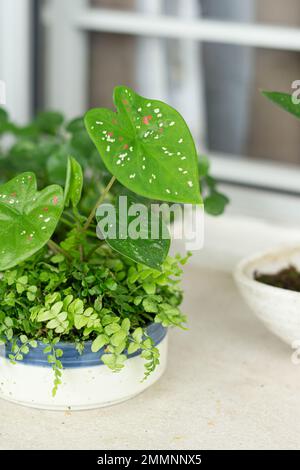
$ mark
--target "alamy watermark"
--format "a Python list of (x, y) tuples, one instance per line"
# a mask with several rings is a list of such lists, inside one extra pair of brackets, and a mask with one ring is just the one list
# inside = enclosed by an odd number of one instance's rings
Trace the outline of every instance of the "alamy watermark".
[(119, 196), (116, 205), (106, 203), (98, 207), (97, 212), (97, 234), (99, 238), (122, 239), (126, 240), (149, 239), (154, 240), (167, 239), (171, 236), (172, 239), (183, 241), (187, 250), (194, 251), (202, 249), (204, 242), (204, 210), (203, 206), (187, 204), (183, 205), (175, 203), (172, 204), (162, 203), (163, 204), (153, 203), (149, 206), (139, 203), (132, 202), (127, 196)]
[(292, 100), (293, 104), (297, 105), (300, 104), (300, 80), (296, 80), (292, 82), (291, 87), (294, 90), (292, 94)]

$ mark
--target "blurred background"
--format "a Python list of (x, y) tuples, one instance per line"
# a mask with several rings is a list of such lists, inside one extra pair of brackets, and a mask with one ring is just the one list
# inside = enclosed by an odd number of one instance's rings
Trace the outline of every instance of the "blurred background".
[(112, 107), (112, 90), (117, 83), (131, 86), (143, 95), (167, 101), (182, 113), (190, 126), (200, 151), (210, 154), (213, 164), (213, 171), (233, 200), (230, 211), (293, 222), (298, 216), (298, 206), (300, 191), (300, 128), (297, 120), (278, 109), (260, 95), (259, 89), (277, 90), (291, 92), (291, 83), (300, 77), (300, 0), (160, 0), (0, 0), (0, 79), (6, 83), (6, 107), (17, 122), (25, 123), (40, 110), (61, 110), (70, 118), (83, 114), (88, 107), (97, 106)]

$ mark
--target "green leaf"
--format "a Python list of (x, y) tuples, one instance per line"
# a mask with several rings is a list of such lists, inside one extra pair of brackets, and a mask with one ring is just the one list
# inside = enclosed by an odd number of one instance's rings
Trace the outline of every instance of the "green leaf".
[(12, 327), (13, 325), (13, 321), (10, 317), (6, 317), (4, 321), (4, 324), (8, 327)]
[(38, 114), (37, 118), (35, 123), (39, 130), (48, 134), (55, 135), (62, 124), (64, 120), (64, 118), (62, 114), (57, 112), (49, 111), (45, 111), (47, 112), (42, 112)]
[(63, 350), (59, 349), (56, 349), (55, 353), (57, 358), (59, 358), (63, 356)]
[(58, 314), (57, 318), (60, 322), (64, 322), (67, 318), (67, 312), (62, 312)]
[(143, 301), (143, 306), (146, 312), (151, 313), (157, 313), (158, 310), (157, 305), (157, 304), (150, 299), (145, 298)]
[(152, 346), (152, 342), (150, 338), (146, 338), (144, 342), (143, 343), (143, 347), (148, 348), (146, 349), (150, 349)]
[(40, 192), (37, 191), (36, 179), (34, 174), (28, 172), (20, 175), (14, 178), (5, 184), (0, 186), (0, 238), (1, 242), (0, 255), (0, 270), (6, 270), (16, 265), (31, 256), (39, 250), (48, 242), (56, 227), (63, 209), (63, 196), (61, 187), (55, 185), (49, 186)]
[(47, 311), (41, 310), (43, 311), (40, 311), (37, 317), (37, 321), (40, 322), (46, 321), (50, 320), (54, 316), (52, 312), (51, 311)]
[(49, 179), (52, 182), (60, 185), (64, 185), (66, 178), (67, 172), (67, 168), (69, 152), (65, 145), (61, 145), (61, 147), (59, 148), (48, 157), (46, 161), (46, 167)]
[(210, 164), (208, 158), (205, 156), (200, 156), (198, 165), (199, 173), (200, 178), (205, 177), (209, 174)]
[(149, 283), (145, 282), (142, 284), (145, 291), (148, 295), (152, 295), (156, 293), (156, 287), (155, 283)]
[(107, 344), (109, 340), (107, 336), (103, 334), (101, 334), (97, 336), (97, 337), (93, 342), (91, 348), (92, 352), (96, 353), (97, 352), (106, 344)]
[(125, 318), (122, 322), (121, 326), (122, 330), (124, 330), (127, 334), (130, 328), (130, 322), (129, 318)]
[(117, 355), (116, 360), (116, 367), (117, 365), (118, 369), (121, 369), (122, 368), (124, 363), (127, 359), (126, 355), (122, 354), (118, 354), (120, 355)]
[[(137, 202), (132, 196), (122, 196), (117, 199), (115, 209), (115, 221), (112, 220), (113, 226), (106, 222), (107, 217), (106, 208), (113, 211), (113, 206), (109, 205), (101, 206), (98, 208), (96, 216), (99, 228), (107, 243), (111, 248), (132, 260), (146, 265), (157, 270), (161, 270), (161, 266), (168, 254), (170, 246), (170, 237), (168, 229), (161, 215), (151, 211), (152, 210), (144, 205), (136, 204), (135, 209), (137, 213), (129, 216), (129, 212)], [(132, 231), (136, 233), (139, 238), (132, 237)], [(156, 238), (152, 237), (152, 233), (157, 233)], [(126, 216), (123, 215), (126, 210)]]
[(27, 342), (28, 340), (27, 336), (25, 335), (21, 335), (20, 338), (21, 343), (23, 343), (23, 344)]
[(106, 280), (105, 285), (109, 290), (114, 291), (117, 289), (118, 285), (112, 278), (110, 278)]
[(226, 206), (229, 202), (229, 200), (224, 194), (216, 192), (214, 192), (204, 200), (205, 210), (207, 213), (215, 216), (220, 215), (224, 212)]
[(7, 111), (4, 108), (0, 107), (0, 124), (8, 122), (8, 118), (9, 118)]
[(292, 114), (298, 118), (300, 118), (300, 104), (294, 104), (292, 100), (292, 96), (290, 94), (286, 93), (267, 91), (262, 91), (262, 94), (280, 107)]
[(117, 347), (118, 346), (123, 343), (127, 335), (126, 330), (125, 332), (122, 328), (121, 330), (117, 332), (111, 336), (110, 341), (112, 345)]
[(143, 331), (141, 327), (137, 327), (139, 328), (136, 328), (132, 335), (133, 338), (136, 342), (140, 343), (142, 339), (143, 335)]
[(71, 201), (73, 207), (76, 207), (80, 201), (82, 192), (83, 184), (83, 176), (82, 169), (80, 165), (73, 157), (68, 157), (67, 173), (65, 187), (64, 196), (65, 206), (68, 207)]
[(115, 356), (112, 354), (103, 354), (101, 357), (101, 359), (105, 365), (106, 364), (109, 367), (114, 367), (116, 361), (115, 360)]
[(68, 321), (67, 321), (65, 322), (64, 322), (56, 327), (55, 332), (59, 334), (63, 333), (67, 328), (68, 326)]
[(54, 318), (55, 317), (61, 312), (61, 311), (63, 307), (63, 302), (61, 301), (57, 302), (51, 307), (51, 312)]
[(111, 335), (117, 332), (121, 329), (121, 326), (119, 324), (115, 323), (111, 323), (105, 327), (105, 332), (107, 335)]
[(10, 328), (6, 330), (6, 336), (9, 341), (11, 340), (13, 336), (13, 332), (12, 328)]
[(72, 134), (74, 134), (78, 132), (78, 131), (82, 131), (84, 128), (84, 122), (82, 118), (80, 117), (76, 118), (75, 118), (68, 122), (66, 126), (66, 130)]
[(114, 89), (114, 102), (117, 108), (117, 114), (107, 109), (92, 109), (85, 115), (85, 125), (107, 168), (123, 185), (132, 191), (148, 198), (173, 202), (192, 203), (198, 204), (202, 202), (199, 189), (198, 160), (194, 141), (187, 125), (179, 113), (165, 103), (141, 97), (132, 90), (126, 87), (119, 86)]
[(69, 312), (75, 315), (78, 315), (83, 314), (84, 310), (84, 305), (82, 300), (80, 299), (76, 299), (69, 305), (68, 310)]
[(29, 352), (29, 347), (27, 345), (23, 345), (20, 349), (20, 351), (24, 354), (28, 354)]
[(28, 276), (23, 276), (17, 279), (17, 283), (22, 284), (20, 285), (26, 286), (28, 282)]
[(132, 354), (136, 352), (139, 348), (140, 350), (140, 345), (137, 343), (131, 342), (128, 347), (127, 352), (128, 350), (128, 354)]
[(134, 305), (138, 306), (139, 305), (140, 305), (143, 299), (143, 298), (142, 296), (138, 296), (134, 298)]
[(48, 327), (46, 328), (53, 329), (54, 329), (59, 326), (59, 321), (57, 319), (53, 319), (49, 321), (46, 326)]
[(74, 322), (75, 328), (79, 330), (84, 327), (85, 327), (88, 322), (88, 318), (87, 318), (82, 315), (74, 315)]

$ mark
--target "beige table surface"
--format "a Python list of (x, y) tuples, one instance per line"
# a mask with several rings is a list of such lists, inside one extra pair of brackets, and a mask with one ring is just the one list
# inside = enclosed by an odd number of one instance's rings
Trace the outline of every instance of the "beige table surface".
[(264, 328), (243, 303), (229, 274), (190, 266), (185, 275), (186, 298), (184, 308), (190, 319), (190, 328), (189, 332), (173, 331), (170, 336), (170, 353), (168, 370), (162, 379), (150, 389), (132, 400), (109, 408), (83, 412), (48, 412), (29, 409), (0, 400), (0, 449), (202, 449), (277, 449), (300, 448), (300, 367), (292, 364), (290, 358), (292, 351)]

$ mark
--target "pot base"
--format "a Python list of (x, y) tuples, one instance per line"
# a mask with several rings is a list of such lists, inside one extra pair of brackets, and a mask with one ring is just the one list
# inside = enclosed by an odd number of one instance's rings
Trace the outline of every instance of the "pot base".
[(144, 360), (138, 355), (127, 360), (123, 369), (116, 374), (103, 365), (88, 367), (71, 368), (63, 370), (62, 383), (58, 388), (56, 396), (52, 397), (51, 391), (53, 386), (53, 371), (47, 367), (43, 367), (24, 364), (20, 362), (14, 365), (7, 359), (2, 358), (0, 370), (0, 398), (17, 404), (34, 408), (57, 411), (86, 410), (110, 406), (128, 400), (139, 394), (151, 386), (161, 377), (165, 370), (167, 361), (168, 334), (157, 346), (160, 352), (160, 363), (146, 381), (142, 382), (144, 371)]

